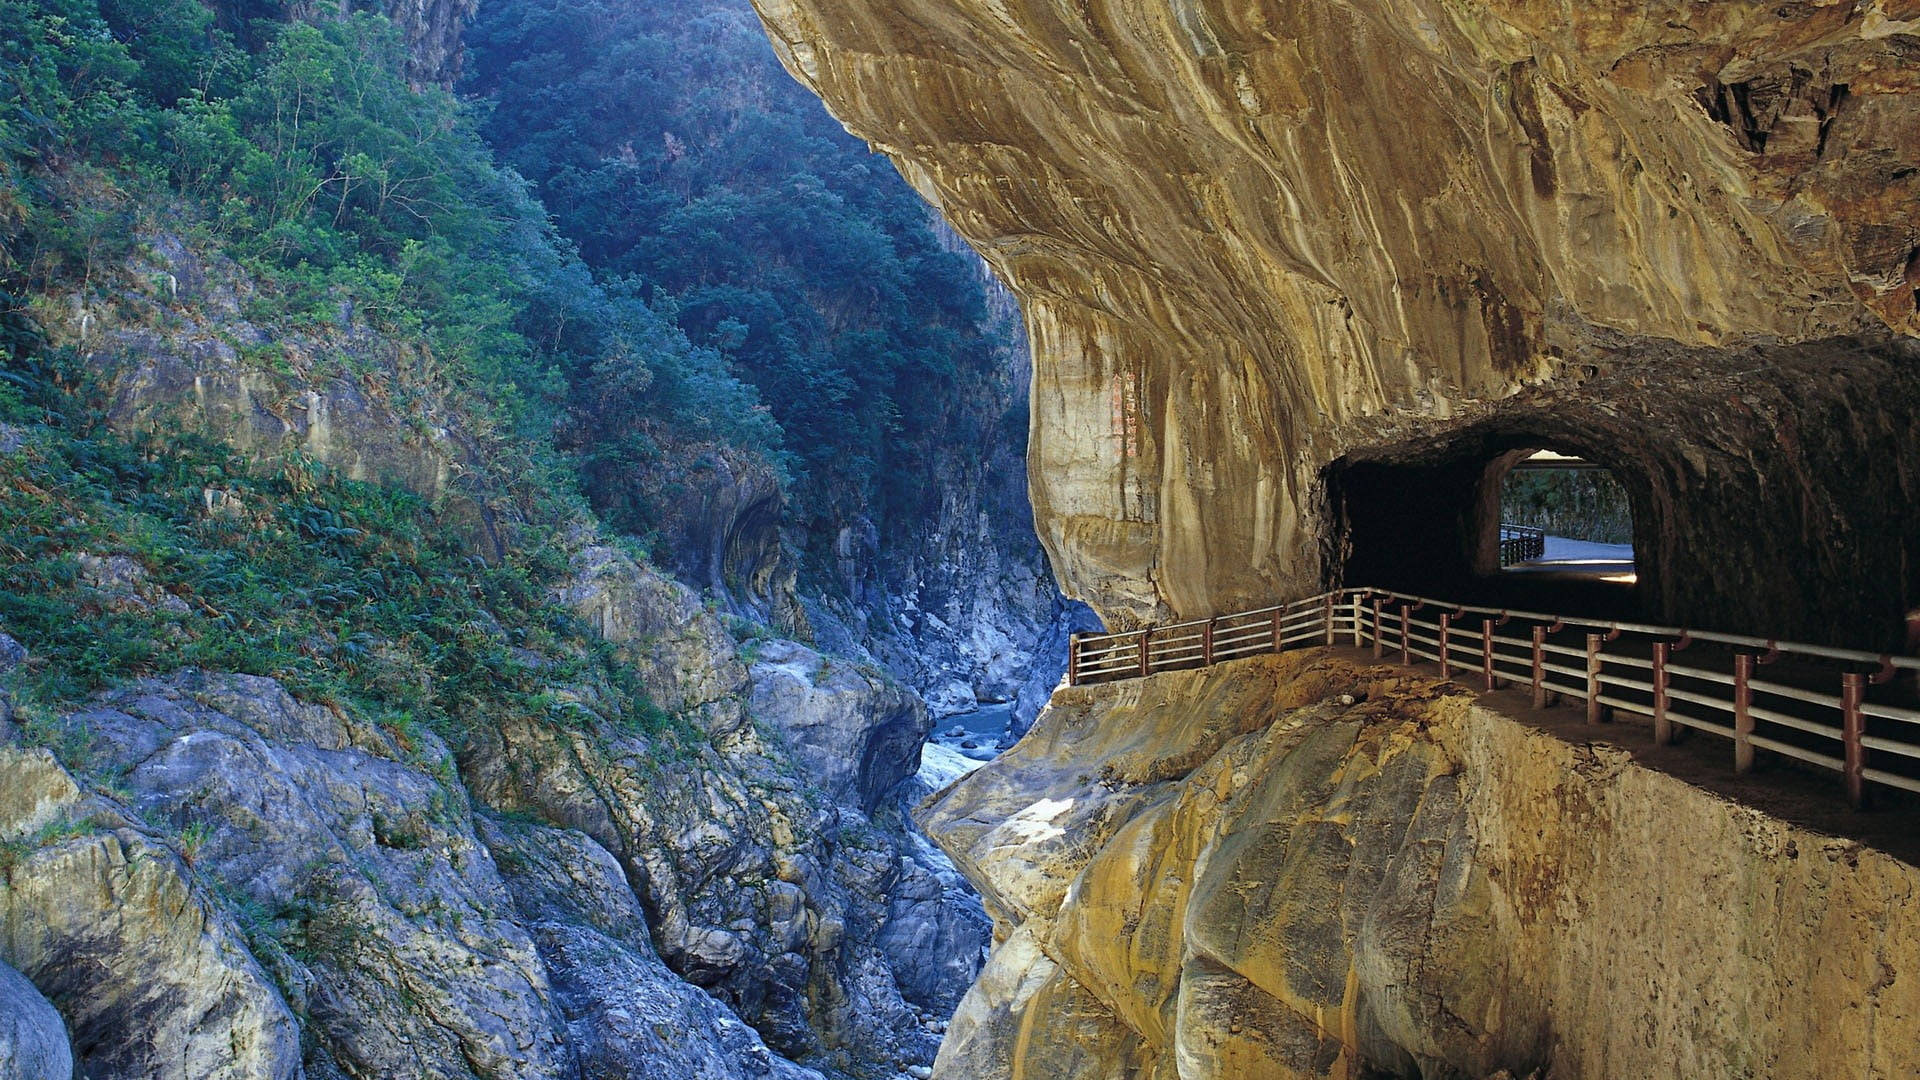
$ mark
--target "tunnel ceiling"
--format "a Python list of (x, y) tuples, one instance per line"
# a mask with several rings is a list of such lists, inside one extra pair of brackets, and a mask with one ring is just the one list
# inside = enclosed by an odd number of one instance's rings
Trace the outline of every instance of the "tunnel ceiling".
[[(1030, 467), (1037, 523), (1065, 585), (1117, 625), (1247, 607), (1314, 590), (1333, 573), (1327, 465), (1438, 452), (1475, 431), (1552, 434), (1611, 463), (1663, 523), (1655, 611), (1726, 626), (1759, 619), (1811, 636), (1848, 637), (1912, 598), (1914, 339), (1920, 331), (1920, 1), (1818, 3), (1379, 0), (1124, 5), (1078, 0), (759, 0), (783, 59), (854, 131), (885, 151), (1011, 283), (1025, 307), (1036, 360)], [(1735, 574), (1771, 582), (1803, 567), (1794, 589), (1719, 585)]]

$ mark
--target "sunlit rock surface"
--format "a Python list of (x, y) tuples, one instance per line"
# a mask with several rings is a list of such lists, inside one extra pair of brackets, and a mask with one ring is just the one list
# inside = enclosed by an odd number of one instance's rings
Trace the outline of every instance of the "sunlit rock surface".
[(1920, 929), (1908, 915), (1920, 871), (1874, 851), (1802, 830), (1632, 763), (1622, 750), (1569, 743), (1478, 707), (1467, 693), (1397, 668), (1363, 668), (1313, 651), (1058, 693), (1024, 742), (931, 799), (920, 812), (931, 833), (982, 891), (997, 922), (994, 956), (955, 1017), (935, 1071), (947, 1080), (1302, 1077), (1550, 1075), (1557, 1078), (1646, 1076), (1895, 1077), (1920, 1069), (1920, 984), (1905, 974), (1920, 954)]
[[(1006, 277), (1024, 304), (1035, 358), (1031, 473), (1037, 525), (1067, 586), (1117, 624), (1246, 608), (1313, 590), (1343, 562), (1342, 506), (1322, 470), (1349, 456), (1430, 463), (1549, 442), (1615, 466), (1636, 496), (1648, 611), (1698, 623), (1741, 624), (1771, 614), (1775, 633), (1862, 640), (1883, 635), (1915, 592), (1914, 511), (1915, 450), (1881, 432), (1912, 430), (1920, 213), (1920, 5), (1909, 0), (1809, 3), (1540, 2), (1189, 2), (1150, 5), (972, 0), (762, 0), (758, 5), (787, 64), (853, 130), (884, 150)], [(1781, 538), (1738, 559), (1739, 587), (1716, 587), (1705, 550), (1754, 544), (1701, 494), (1725, 495)]]

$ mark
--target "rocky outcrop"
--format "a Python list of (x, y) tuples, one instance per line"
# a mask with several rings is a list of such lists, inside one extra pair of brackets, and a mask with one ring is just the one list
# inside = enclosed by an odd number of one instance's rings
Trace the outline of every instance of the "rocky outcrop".
[[(569, 645), (538, 652), (483, 617), (466, 627), (555, 676), (545, 711), (498, 718), (480, 706), (439, 732), (344, 701), (307, 702), (274, 680), (194, 670), (132, 685), (65, 716), (38, 709), (27, 727), (0, 724), (0, 739), (55, 746), (72, 764), (66, 776), (93, 842), (184, 895), (145, 927), (186, 959), (117, 944), (99, 907), (61, 903), (66, 889), (113, 895), (106, 886), (34, 861), (9, 897), (37, 897), (65, 930), (12, 959), (63, 1012), (89, 1075), (169, 1077), (205, 1064), (176, 1028), (266, 1049), (233, 1057), (233, 1075), (539, 1076), (886, 1077), (931, 1063), (938, 1041), (929, 1010), (951, 1006), (980, 967), (979, 905), (937, 855), (915, 843), (889, 789), (913, 769), (928, 715), (911, 693), (877, 671), (813, 655), (805, 686), (763, 678), (758, 701), (736, 638), (766, 633), (631, 555), (581, 518), (539, 523), (568, 561), (550, 598), (600, 637), (650, 700), (613, 716), (597, 687), (566, 682)], [(240, 316), (245, 275), (159, 236), (143, 249), (122, 306), (98, 313), (79, 305), (52, 333), (87, 353), (111, 389), (108, 424), (133, 438), (191, 430), (270, 463), (301, 453), (351, 477), (410, 489), (490, 556), (514, 544), (533, 500), (491, 478), (516, 474), (510, 439), (469, 440), (459, 409), (422, 367), (342, 310), (339, 325), (271, 337)], [(79, 580), (105, 608), (135, 612), (173, 601), (135, 560), (105, 552), (78, 557)], [(129, 951), (125, 988), (87, 970), (89, 933)], [(242, 995), (225, 1028), (184, 1013), (215, 994)], [(578, 858), (586, 895), (555, 900), (554, 861)], [(0, 908), (0, 942), (34, 942), (26, 911)], [(360, 374), (326, 377), (316, 358), (333, 347), (366, 363)], [(147, 1041), (125, 1046), (108, 1030), (128, 1001), (145, 1011), (128, 1029)], [(207, 488), (206, 513), (229, 513), (234, 495)], [(765, 640), (754, 645), (793, 659), (803, 647)], [(712, 1038), (677, 1041), (660, 1032), (698, 1028)], [(145, 969), (179, 967), (184, 990)], [(634, 921), (610, 933), (605, 910)]]
[(800, 1067), (770, 1052), (758, 1035), (720, 1002), (675, 975), (659, 958), (646, 932), (647, 919), (616, 860), (603, 848), (579, 832), (483, 818), (482, 832), (551, 976), (555, 1003), (566, 1025), (566, 1037), (586, 1076), (616, 1080), (671, 1077), (692, 1080), (820, 1080), (820, 1073)]
[(69, 720), (90, 736), (97, 767), (121, 776), (134, 810), (174, 831), (183, 854), (241, 908), (259, 918), (252, 946), (272, 968), (312, 1036), (320, 1062), (356, 1075), (541, 1077), (565, 1075), (568, 1054), (551, 1029), (547, 982), (529, 936), (513, 919), (505, 890), (476, 835), (447, 750), (429, 731), (389, 731), (325, 707), (298, 703), (276, 682), (255, 677), (187, 672), (165, 682), (138, 684)]
[(179, 856), (114, 803), (89, 793), (45, 750), (0, 749), (0, 842), (7, 864), (0, 886), (0, 962), (17, 969), (57, 1008), (71, 1033), (73, 1055), (87, 1076), (109, 1078), (226, 1078), (230, 1080), (290, 1080), (300, 1074), (299, 1030), (282, 997), (214, 899), (197, 884)]
[[(495, 471), (426, 357), (374, 331), (349, 301), (341, 301), (336, 323), (294, 331), (249, 320), (242, 308), (255, 289), (249, 276), (229, 261), (197, 249), (171, 233), (146, 233), (124, 271), (129, 286), (114, 295), (114, 306), (96, 311), (77, 293), (65, 319), (48, 327), (57, 339), (75, 346), (110, 385), (104, 418), (124, 435), (174, 437), (183, 431), (205, 435), (254, 457), (273, 458), (295, 452), (351, 478), (405, 489), (428, 501), (484, 555), (495, 558), (514, 540), (514, 514), (501, 511)], [(225, 493), (208, 489), (209, 507), (217, 506)]]
[(873, 812), (883, 797), (918, 768), (921, 750), (933, 723), (921, 699), (877, 671), (833, 660), (794, 642), (772, 641), (761, 646), (751, 670), (750, 708), (756, 715), (776, 718), (790, 752), (809, 773), (819, 779), (832, 799)]
[(898, 961), (881, 941), (894, 911), (890, 897), (916, 873), (899, 833), (877, 828), (858, 808), (837, 805), (784, 755), (779, 715), (757, 715), (754, 725), (670, 752), (637, 733), (602, 730), (589, 737), (547, 726), (506, 724), (479, 734), (461, 752), (461, 772), (477, 797), (487, 804), (579, 830), (613, 855), (643, 907), (658, 955), (678, 976), (726, 1004), (782, 1056), (854, 1075), (890, 1075), (893, 1067), (929, 1061), (937, 1044), (893, 974)]
[[(32, 733), (87, 765), (78, 778), (43, 749), (0, 749), (0, 960), (18, 967), (61, 1011), (90, 1077), (576, 1077), (821, 1078), (790, 1059), (805, 1058), (836, 1076), (884, 1077), (931, 1061), (937, 1044), (927, 1011), (954, 1002), (977, 971), (984, 927), (944, 860), (917, 852), (891, 806), (868, 816), (831, 800), (752, 725), (719, 728), (675, 752), (611, 725), (500, 726), (469, 733), (458, 759), (436, 736), (403, 720), (298, 701), (271, 678), (191, 671), (130, 686)], [(869, 730), (886, 730), (891, 700), (924, 728), (925, 712), (895, 684), (822, 689), (851, 717), (864, 691)], [(899, 778), (899, 763), (870, 752), (867, 783)], [(783, 713), (759, 712), (757, 724), (777, 733)], [(508, 817), (473, 808), (471, 792)], [(858, 761), (859, 735), (838, 756)], [(841, 777), (851, 798), (861, 779)]]
[(0, 963), (0, 1078), (7, 1080), (70, 1080), (73, 1074), (73, 1062), (64, 1024), (58, 1012), (24, 977), (10, 967)]
[(466, 25), (477, 8), (478, 0), (387, 0), (385, 13), (404, 34), (408, 55), (408, 75), (416, 85), (435, 84), (450, 88), (459, 76), (462, 66), (462, 38)]
[(957, 1013), (934, 1073), (947, 1078), (1174, 1076), (1185, 1078), (1522, 1075), (1902, 1076), (1920, 1065), (1920, 986), (1901, 974), (1920, 953), (1920, 938), (1904, 911), (1920, 871), (1868, 848), (1805, 831), (1645, 768), (1606, 743), (1572, 744), (1477, 706), (1469, 694), (1400, 669), (1358, 667), (1315, 650), (1061, 693), (1021, 745), (937, 795), (921, 812), (932, 834), (982, 892), (998, 924), (993, 959)]
[(727, 607), (730, 614), (769, 625), (789, 637), (806, 637), (809, 630), (797, 596), (799, 564), (784, 534), (788, 505), (783, 479), (765, 459), (717, 444), (680, 446), (671, 454), (682, 461), (678, 466), (623, 472), (615, 484), (624, 497), (647, 507), (640, 516), (657, 536), (653, 556), (678, 577)]
[(733, 641), (716, 617), (686, 587), (638, 563), (621, 550), (590, 538), (571, 559), (572, 579), (559, 590), (556, 598), (619, 650), (623, 660), (635, 668), (655, 705), (672, 714), (698, 719), (700, 726), (713, 736), (735, 733), (747, 721), (741, 698), (747, 687), (747, 671), (735, 654)]
[[(762, 0), (758, 5), (785, 61), (854, 131), (885, 151), (1020, 294), (1035, 354), (1031, 476), (1038, 529), (1067, 588), (1119, 625), (1237, 610), (1315, 591), (1375, 539), (1352, 527), (1329, 469), (1372, 460), (1426, 468), (1533, 446), (1592, 453), (1631, 489), (1642, 567), (1664, 584), (1642, 590), (1641, 608), (1666, 618), (1731, 625), (1770, 613), (1769, 633), (1879, 641), (1893, 632), (1901, 604), (1920, 599), (1913, 511), (1914, 449), (1884, 436), (1914, 424), (1920, 186), (1911, 151), (1920, 143), (1920, 12), (1903, 0), (1800, 4), (1542, 3), (1184, 3), (1139, 10), (1094, 5)], [(1482, 524), (1437, 530), (1441, 561), (1473, 562)], [(1736, 517), (1797, 541), (1768, 547), (1713, 497), (1766, 492)], [(1762, 572), (1715, 581), (1701, 551), (1728, 551)]]

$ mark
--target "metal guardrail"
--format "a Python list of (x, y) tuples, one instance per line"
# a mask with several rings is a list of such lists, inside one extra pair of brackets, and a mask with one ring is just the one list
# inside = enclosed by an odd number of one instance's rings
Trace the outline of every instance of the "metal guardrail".
[(1543, 557), (1545, 550), (1545, 532), (1543, 528), (1503, 523), (1499, 527), (1500, 563), (1502, 567)]
[[(1920, 794), (1920, 710), (1868, 699), (1869, 688), (1890, 683), (1899, 671), (1920, 672), (1920, 659), (1672, 627), (1476, 607), (1378, 589), (1354, 588), (1333, 591), (1274, 607), (1122, 633), (1072, 636), (1067, 682), (1078, 685), (1122, 680), (1310, 646), (1349, 643), (1410, 666), (1416, 657), (1438, 664), (1442, 678), (1473, 671), (1488, 691), (1525, 683), (1536, 709), (1567, 699), (1583, 704), (1588, 724), (1601, 724), (1612, 709), (1651, 717), (1656, 744), (1672, 742), (1679, 727), (1731, 739), (1735, 772), (1749, 772), (1758, 748), (1841, 774), (1849, 803), (1862, 808), (1868, 782)], [(1700, 648), (1700, 660), (1681, 664), (1674, 657), (1689, 648)], [(1525, 636), (1499, 631), (1517, 622), (1526, 626)]]

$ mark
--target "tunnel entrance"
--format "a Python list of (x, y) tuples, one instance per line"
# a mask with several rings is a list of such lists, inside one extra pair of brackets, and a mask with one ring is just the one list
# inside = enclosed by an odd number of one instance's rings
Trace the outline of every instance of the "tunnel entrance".
[(1599, 582), (1631, 586), (1637, 582), (1631, 503), (1624, 486), (1603, 466), (1574, 455), (1541, 449), (1513, 461), (1500, 481), (1499, 564), (1503, 573), (1592, 579)]
[[(1326, 579), (1496, 607), (1632, 620), (1885, 652), (1907, 652), (1905, 614), (1920, 607), (1920, 421), (1920, 344), (1835, 343), (1611, 354), (1556, 390), (1524, 393), (1468, 419), (1394, 423), (1395, 437), (1352, 449), (1322, 469), (1317, 531)], [(1629, 511), (1634, 581), (1540, 581), (1501, 569), (1500, 524), (1519, 515), (1504, 491), (1513, 466), (1545, 450), (1599, 467), (1624, 491)]]
[(1332, 463), (1325, 474), (1333, 547), (1329, 561), (1341, 585), (1380, 587), (1469, 604), (1588, 617), (1624, 619), (1643, 617), (1642, 588), (1654, 569), (1634, 541), (1645, 524), (1634, 510), (1646, 500), (1635, 474), (1610, 467), (1600, 453), (1565, 439), (1530, 431), (1465, 431), (1446, 443), (1386, 448), (1367, 458), (1351, 456)]

